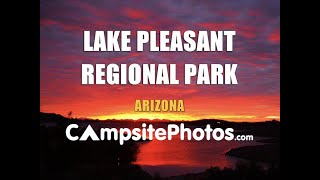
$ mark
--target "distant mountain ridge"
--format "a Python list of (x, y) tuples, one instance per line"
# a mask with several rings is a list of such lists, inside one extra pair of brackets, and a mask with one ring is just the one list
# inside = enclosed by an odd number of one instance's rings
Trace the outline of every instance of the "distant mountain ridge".
[(181, 121), (159, 120), (148, 120), (144, 119), (138, 120), (101, 120), (85, 119), (67, 118), (61, 115), (53, 113), (46, 113), (40, 112), (40, 125), (51, 126), (64, 126), (71, 123), (88, 124), (92, 124), (92, 125), (96, 124), (102, 126), (106, 125), (107, 126), (132, 127), (140, 127), (142, 123), (150, 124), (151, 123), (156, 126), (165, 126), (168, 124), (175, 124), (180, 125), (180, 123), (184, 123), (186, 127), (200, 127), (205, 128), (205, 126), (209, 124), (212, 128), (217, 127), (224, 128), (222, 129), (228, 128), (232, 128), (239, 132), (241, 132), (244, 134), (251, 134), (257, 136), (280, 137), (280, 121), (275, 120), (260, 122), (234, 122), (216, 119), (203, 119), (192, 121)]
[(53, 113), (46, 113), (40, 112), (40, 123), (45, 123), (45, 122), (49, 123), (54, 122), (64, 121), (68, 120), (67, 118), (59, 114)]
[(175, 120), (161, 119), (157, 119), (149, 120), (151, 119), (142, 118), (137, 120), (127, 119), (108, 119), (102, 120), (98, 119), (82, 118), (74, 118), (70, 119), (63, 116), (59, 114), (53, 113), (48, 113), (40, 112), (40, 122), (50, 122), (63, 121), (70, 120), (89, 121), (99, 121), (103, 122), (110, 121), (123, 121), (121, 122), (131, 121), (146, 122), (144, 121), (151, 122), (149, 121), (156, 122), (182, 122), (186, 123), (190, 122), (199, 123), (212, 123), (213, 121), (221, 123), (258, 123), (256, 124), (265, 123), (269, 123), (280, 124), (280, 121), (274, 120), (276, 119), (259, 122), (236, 122), (219, 119), (202, 119), (190, 121), (188, 120)]

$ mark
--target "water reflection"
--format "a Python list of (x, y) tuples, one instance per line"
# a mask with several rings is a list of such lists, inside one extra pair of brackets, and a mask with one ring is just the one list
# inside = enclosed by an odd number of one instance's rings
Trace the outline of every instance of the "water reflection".
[[(186, 141), (188, 140), (180, 141), (179, 136), (175, 136), (175, 138), (170, 141), (167, 140), (163, 141), (154, 140), (150, 142), (140, 144), (140, 152), (138, 155), (137, 161), (135, 163), (140, 165), (147, 171), (151, 174), (158, 173), (163, 176), (184, 174), (185, 173), (198, 172), (202, 171), (211, 166), (226, 167), (234, 167), (237, 160), (237, 158), (230, 157), (223, 154), (232, 148), (234, 148), (249, 145), (257, 145), (261, 143), (251, 141), (242, 142), (234, 141), (213, 141), (215, 140), (208, 141), (204, 140), (200, 141)], [(256, 140), (260, 138), (255, 137)]]

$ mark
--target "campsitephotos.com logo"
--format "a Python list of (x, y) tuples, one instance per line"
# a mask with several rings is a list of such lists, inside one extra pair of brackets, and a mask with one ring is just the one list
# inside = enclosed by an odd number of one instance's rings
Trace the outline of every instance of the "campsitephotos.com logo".
[(159, 141), (172, 140), (174, 136), (179, 136), (180, 140), (191, 140), (200, 141), (205, 140), (209, 141), (213, 140), (218, 141), (224, 140), (229, 141), (253, 141), (253, 135), (234, 135), (234, 128), (228, 128), (224, 129), (220, 128), (211, 128), (211, 124), (207, 124), (205, 128), (196, 128), (192, 129), (184, 126), (184, 123), (180, 123), (180, 125), (172, 124), (168, 124), (166, 128), (154, 128), (152, 124), (146, 125), (146, 123), (142, 123), (141, 128), (136, 127), (131, 129), (129, 128), (100, 128), (99, 133), (96, 133), (94, 129), (89, 124), (86, 128), (80, 137), (77, 135), (73, 134), (73, 129), (78, 129), (80, 125), (74, 124), (70, 124), (66, 129), (65, 133), (67, 138), (71, 141), (85, 141), (89, 139), (96, 141), (112, 140), (119, 141), (119, 145), (123, 145), (125, 141), (134, 140), (132, 141), (151, 140), (155, 139)]

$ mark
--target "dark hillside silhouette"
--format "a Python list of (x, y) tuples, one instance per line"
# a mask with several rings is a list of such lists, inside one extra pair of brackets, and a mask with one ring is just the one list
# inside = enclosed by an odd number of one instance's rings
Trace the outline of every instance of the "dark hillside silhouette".
[(84, 179), (129, 179), (137, 177), (133, 179), (149, 179), (152, 177), (144, 172), (139, 166), (130, 164), (136, 160), (136, 156), (138, 152), (138, 145), (132, 142), (128, 142), (121, 146), (115, 141), (105, 141), (95, 142), (90, 140), (86, 141), (78, 141), (74, 142), (70, 141), (66, 138), (64, 133), (65, 129), (58, 127), (42, 127), (40, 129), (40, 175), (41, 179), (66, 179), (70, 180), (75, 179), (79, 180)]

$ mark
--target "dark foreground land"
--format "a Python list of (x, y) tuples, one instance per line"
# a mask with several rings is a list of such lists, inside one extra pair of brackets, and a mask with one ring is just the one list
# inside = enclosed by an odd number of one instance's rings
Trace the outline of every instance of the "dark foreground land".
[(254, 161), (262, 162), (276, 165), (280, 164), (280, 153), (279, 155), (280, 149), (280, 144), (278, 143), (274, 143), (270, 144), (266, 144), (254, 146), (248, 146), (232, 149), (226, 153), (226, 155), (233, 156), (249, 160)]
[[(79, 123), (80, 120), (70, 119), (54, 114), (40, 113), (40, 124), (44, 121), (48, 123), (55, 122), (54, 126), (49, 126), (40, 125), (40, 175), (40, 179), (57, 180), (84, 180), (93, 179), (97, 180), (101, 179), (169, 179), (197, 179), (236, 180), (236, 179), (259, 180), (280, 179), (279, 142), (279, 134), (276, 129), (279, 129), (279, 122), (271, 122), (255, 124), (234, 124), (222, 121), (219, 124), (223, 126), (233, 126), (256, 135), (255, 133), (268, 135), (270, 137), (275, 137), (271, 140), (264, 140), (265, 145), (255, 146), (251, 146), (233, 149), (226, 153), (226, 155), (235, 156), (253, 161), (245, 162), (239, 162), (235, 169), (210, 167), (205, 172), (163, 178), (157, 175), (151, 175), (146, 172), (138, 165), (133, 164), (139, 152), (139, 145), (135, 142), (127, 142), (123, 145), (119, 145), (119, 141), (69, 141), (65, 135), (65, 130), (68, 124), (73, 123)], [(201, 126), (207, 123), (216, 123), (216, 120), (202, 120), (191, 125)], [(266, 168), (257, 165), (257, 161), (267, 162), (271, 165)], [(75, 130), (74, 133), (82, 134), (82, 130)], [(96, 121), (92, 123), (101, 123)]]

